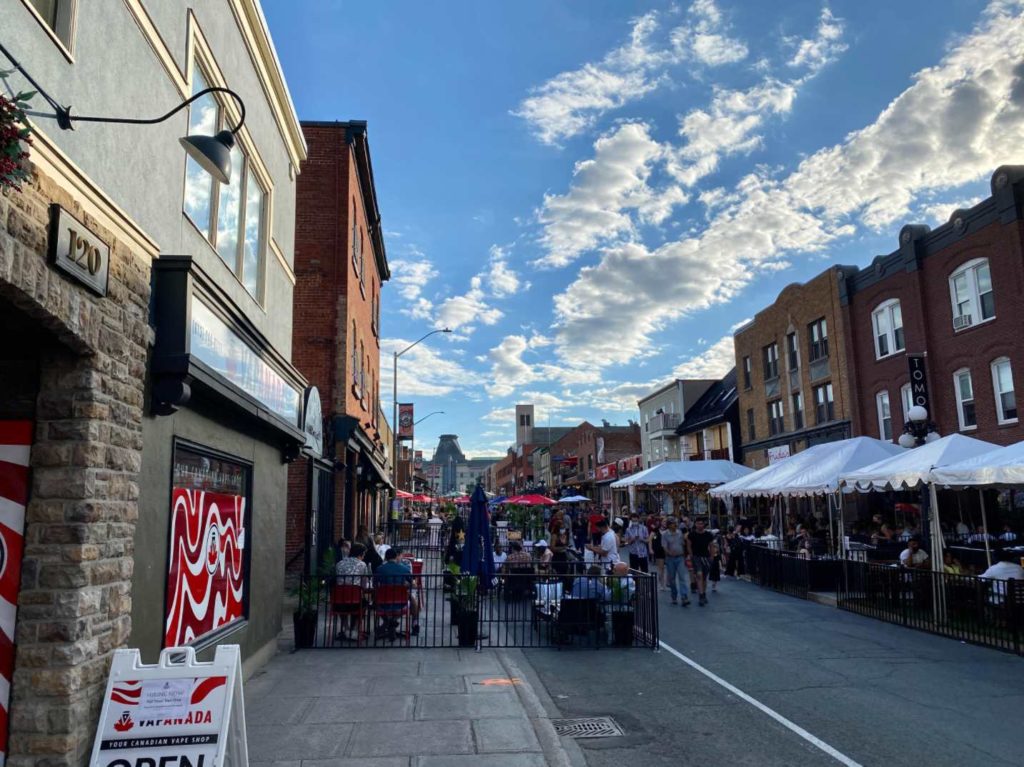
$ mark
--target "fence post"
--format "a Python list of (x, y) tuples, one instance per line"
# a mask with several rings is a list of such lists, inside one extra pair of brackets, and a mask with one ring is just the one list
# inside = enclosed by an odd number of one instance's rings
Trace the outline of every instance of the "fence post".
[(1018, 622), (1017, 588), (1015, 579), (1009, 579), (1006, 583), (1006, 589), (1005, 600), (1007, 619), (1011, 629), (1014, 652), (1021, 655), (1020, 634)]

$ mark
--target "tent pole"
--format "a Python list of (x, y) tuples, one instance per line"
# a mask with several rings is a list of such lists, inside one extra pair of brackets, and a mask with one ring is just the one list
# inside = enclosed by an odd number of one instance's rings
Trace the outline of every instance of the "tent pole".
[(937, 488), (933, 481), (929, 486), (929, 509), (932, 569), (932, 592), (934, 619), (936, 624), (941, 624), (945, 622), (946, 615), (943, 552), (944, 543), (939, 515)]
[(987, 525), (987, 520), (985, 508), (985, 502), (983, 490), (979, 487), (978, 490), (979, 499), (981, 507), (981, 515), (984, 537), (984, 543), (987, 563), (987, 567), (992, 567), (989, 537), (989, 533)]

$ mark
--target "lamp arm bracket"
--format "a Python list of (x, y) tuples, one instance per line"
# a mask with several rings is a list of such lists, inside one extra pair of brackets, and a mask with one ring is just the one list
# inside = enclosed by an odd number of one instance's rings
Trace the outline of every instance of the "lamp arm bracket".
[(129, 124), (155, 124), (163, 122), (198, 99), (210, 93), (224, 93), (229, 95), (237, 102), (240, 112), (239, 121), (229, 132), (233, 135), (239, 131), (245, 122), (246, 113), (244, 101), (238, 94), (229, 88), (216, 86), (206, 88), (198, 92), (161, 116), (154, 118), (137, 118), (86, 116), (72, 115), (70, 106), (54, 106), (58, 124), (62, 129), (73, 129), (73, 122), (87, 122)]

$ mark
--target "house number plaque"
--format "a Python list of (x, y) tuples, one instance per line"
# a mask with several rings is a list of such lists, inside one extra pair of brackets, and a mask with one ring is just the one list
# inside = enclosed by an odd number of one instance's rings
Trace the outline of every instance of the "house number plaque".
[(107, 293), (109, 274), (109, 247), (84, 225), (59, 205), (53, 204), (50, 210), (51, 214), (49, 239), (50, 259), (54, 266), (99, 295), (104, 297)]

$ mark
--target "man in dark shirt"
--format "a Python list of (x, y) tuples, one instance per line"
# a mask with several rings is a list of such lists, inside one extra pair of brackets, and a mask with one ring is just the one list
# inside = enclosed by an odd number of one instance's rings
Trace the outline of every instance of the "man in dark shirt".
[(420, 605), (412, 587), (413, 579), (411, 568), (397, 560), (401, 551), (397, 546), (386, 550), (384, 563), (373, 572), (374, 585), (391, 586), (409, 585), (409, 603), (413, 624), (411, 630), (412, 635), (418, 635), (419, 631), (418, 617), (420, 612)]
[(710, 546), (714, 539), (713, 534), (705, 529), (705, 519), (698, 518), (693, 522), (693, 527), (686, 536), (686, 544), (687, 556), (691, 562), (693, 571), (696, 577), (699, 595), (699, 605), (703, 606), (707, 604), (706, 591), (707, 577), (711, 569), (711, 563)]

